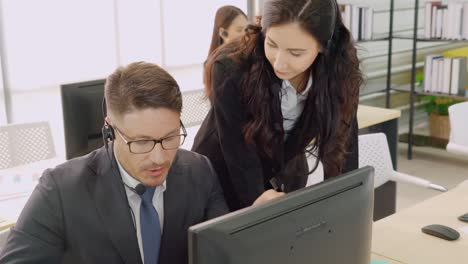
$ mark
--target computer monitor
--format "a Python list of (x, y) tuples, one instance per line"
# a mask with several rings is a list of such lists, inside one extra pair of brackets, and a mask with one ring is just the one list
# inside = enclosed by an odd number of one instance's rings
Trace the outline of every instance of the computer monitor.
[(66, 157), (68, 159), (84, 155), (102, 146), (103, 142), (101, 134), (101, 129), (103, 125), (103, 116), (101, 107), (104, 94), (104, 88), (105, 80), (97, 80), (92, 81), (61, 85), (61, 94), (65, 137)]
[(296, 191), (262, 205), (249, 207), (193, 226), (189, 228), (189, 264), (226, 264), (230, 263), (255, 264), (261, 263), (276, 264), (296, 264), (309, 263), (332, 264), (344, 263), (349, 264), (361, 264), (370, 263), (373, 205), (373, 180), (374, 170), (370, 167), (365, 167), (312, 186)]

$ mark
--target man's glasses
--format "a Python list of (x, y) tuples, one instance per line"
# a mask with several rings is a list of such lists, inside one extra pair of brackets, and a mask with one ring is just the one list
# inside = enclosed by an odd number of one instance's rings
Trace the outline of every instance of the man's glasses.
[(167, 150), (177, 149), (179, 147), (183, 144), (187, 134), (186, 130), (182, 122), (180, 122), (183, 134), (181, 134), (165, 137), (166, 138), (147, 140), (139, 140), (131, 141), (127, 140), (117, 127), (114, 126), (114, 128), (117, 133), (128, 146), (131, 153), (138, 154), (150, 153), (159, 142), (161, 145), (162, 149)]

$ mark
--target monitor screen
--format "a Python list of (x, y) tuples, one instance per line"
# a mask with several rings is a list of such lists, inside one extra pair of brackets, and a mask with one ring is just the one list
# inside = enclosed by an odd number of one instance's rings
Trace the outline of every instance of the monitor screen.
[(103, 115), (101, 107), (104, 93), (104, 88), (105, 80), (98, 80), (93, 81), (62, 85), (61, 92), (63, 116), (66, 152), (66, 158), (69, 159), (84, 155), (102, 146), (103, 144), (101, 133), (101, 129), (103, 125)]
[(249, 207), (196, 225), (189, 228), (189, 264), (222, 264), (235, 263), (249, 264), (266, 263), (270, 264), (303, 263), (338, 264), (338, 263), (355, 264), (370, 263), (373, 207), (373, 180), (374, 170), (370, 167), (365, 167), (291, 193), (262, 205)]

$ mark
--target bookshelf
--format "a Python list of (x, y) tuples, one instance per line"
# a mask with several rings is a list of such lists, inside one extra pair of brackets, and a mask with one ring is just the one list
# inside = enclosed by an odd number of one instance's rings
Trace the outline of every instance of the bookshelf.
[[(451, 43), (464, 42), (468, 43), (468, 40), (441, 39), (437, 38), (426, 38), (423, 36), (418, 34), (418, 26), (419, 4), (419, 0), (415, 0), (414, 13), (413, 35), (396, 35), (392, 37), (395, 39), (402, 39), (413, 40), (412, 52), (411, 80), (410, 84), (405, 85), (401, 85), (394, 87), (390, 87), (391, 90), (402, 92), (406, 92), (410, 93), (410, 100), (409, 123), (408, 140), (407, 159), (411, 160), (413, 156), (414, 130), (414, 124), (415, 102), (416, 96), (425, 95), (432, 95), (449, 98), (461, 100), (468, 100), (468, 94), (465, 94), (465, 96), (444, 94), (442, 93), (431, 93), (425, 92), (421, 89), (416, 87), (416, 74), (417, 42), (449, 42)], [(389, 76), (391, 73), (389, 70)], [(391, 48), (390, 51), (391, 54)]]
[[(386, 101), (385, 105), (387, 109), (390, 107), (391, 76), (392, 55), (391, 51), (393, 42), (393, 29), (394, 7), (394, 0), (389, 0), (389, 9), (383, 10), (373, 10), (374, 14), (378, 13), (387, 12), (389, 13), (389, 29), (388, 33), (376, 33), (372, 32), (372, 37), (369, 39), (360, 39), (356, 36), (355, 31), (351, 28), (355, 28), (355, 24), (348, 20), (351, 17), (347, 17), (346, 10), (345, 6), (350, 5), (353, 13), (356, 12), (354, 8), (356, 7), (361, 8), (366, 8), (368, 7), (358, 5), (344, 4), (346, 3), (341, 4), (339, 0), (337, 4), (340, 4), (340, 11), (342, 11), (342, 15), (343, 23), (346, 25), (349, 23), (351, 27), (346, 26), (357, 43), (363, 43), (384, 41), (388, 42), (387, 63), (387, 67), (386, 71), (387, 75), (386, 85), (385, 88), (378, 91), (373, 91), (366, 94), (371, 94), (381, 92), (386, 92)], [(372, 17), (372, 21), (376, 20)], [(361, 27), (361, 24), (358, 25)]]
[[(421, 96), (428, 95), (442, 97), (449, 98), (457, 100), (468, 100), (468, 91), (464, 96), (462, 95), (456, 95), (440, 93), (428, 92), (424, 92), (422, 88), (423, 87), (415, 87), (414, 91), (412, 92), (417, 96)], [(410, 84), (406, 84), (404, 85), (400, 85), (392, 87), (392, 90), (400, 92), (407, 92), (407, 93), (411, 92), (411, 86)]]

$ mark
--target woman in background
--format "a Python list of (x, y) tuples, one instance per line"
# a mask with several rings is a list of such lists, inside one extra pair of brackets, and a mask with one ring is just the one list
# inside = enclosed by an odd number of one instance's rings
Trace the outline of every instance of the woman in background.
[[(354, 43), (349, 32), (343, 24), (336, 0), (265, 0), (261, 25), (248, 25), (246, 35), (239, 41), (224, 45), (212, 53), (206, 64), (206, 93), (212, 106), (197, 135), (192, 150), (210, 158), (220, 180), (226, 200), (231, 210), (235, 210), (272, 199), (305, 186), (309, 174), (321, 169), (325, 179), (358, 168), (357, 129), (356, 117), (360, 87), (363, 81)], [(314, 167), (309, 171), (305, 153), (315, 155)]]
[(216, 13), (215, 18), (210, 47), (208, 52), (208, 56), (218, 47), (244, 35), (245, 29), (248, 23), (246, 14), (242, 10), (234, 6), (228, 5), (219, 8)]
[(219, 47), (224, 44), (229, 43), (239, 38), (245, 34), (245, 29), (248, 23), (246, 14), (242, 10), (235, 6), (227, 5), (228, 6), (223, 6), (218, 9), (215, 16), (215, 20), (212, 35), (210, 47), (208, 52), (207, 59), (204, 64), (203, 80), (205, 84), (206, 68), (206, 62), (211, 54)]

